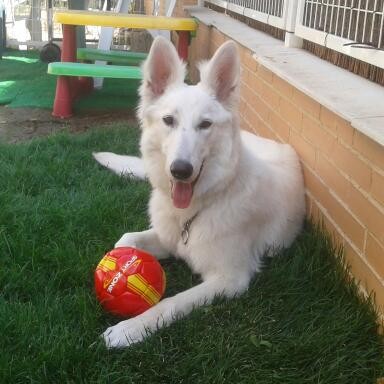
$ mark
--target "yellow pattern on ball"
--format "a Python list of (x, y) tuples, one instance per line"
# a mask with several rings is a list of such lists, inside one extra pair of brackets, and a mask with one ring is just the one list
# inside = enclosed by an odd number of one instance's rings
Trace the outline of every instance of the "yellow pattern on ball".
[(127, 277), (127, 287), (133, 291), (145, 300), (148, 304), (153, 305), (159, 302), (161, 296), (150, 284), (142, 275), (138, 274), (134, 274)]

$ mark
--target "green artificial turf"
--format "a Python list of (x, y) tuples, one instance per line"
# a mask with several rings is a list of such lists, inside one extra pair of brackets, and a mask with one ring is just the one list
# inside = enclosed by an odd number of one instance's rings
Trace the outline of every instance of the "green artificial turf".
[[(360, 298), (326, 237), (318, 230), (308, 225), (292, 247), (267, 263), (263, 272), (254, 278), (248, 292), (241, 297), (231, 300), (217, 299), (214, 304), (196, 310), (189, 316), (160, 331), (142, 343), (123, 350), (106, 350), (99, 337), (105, 328), (119, 320), (103, 312), (96, 300), (93, 291), (93, 271), (104, 252), (110, 249), (123, 232), (146, 229), (148, 222), (146, 207), (150, 189), (147, 183), (120, 178), (97, 165), (92, 159), (91, 151), (107, 150), (137, 154), (138, 128), (108, 127), (75, 136), (62, 134), (15, 145), (0, 144), (0, 293), (0, 383), (149, 383), (214, 383), (355, 384), (373, 383), (382, 373), (382, 353), (381, 338), (376, 334), (375, 313), (370, 304)], [(166, 261), (163, 265), (167, 275), (167, 296), (196, 284), (198, 280), (182, 262)]]
[[(3, 58), (0, 61), (0, 105), (8, 105), (15, 108), (20, 107), (33, 107), (51, 109), (53, 105), (57, 77), (52, 75), (47, 75), (47, 64), (40, 62), (39, 57), (39, 53), (35, 51), (18, 51), (8, 50), (3, 54)], [(103, 89), (94, 91), (89, 95), (78, 100), (75, 104), (75, 110), (94, 109), (101, 110), (116, 109), (135, 108), (137, 101), (137, 89), (140, 82), (135, 80), (105, 79)]]

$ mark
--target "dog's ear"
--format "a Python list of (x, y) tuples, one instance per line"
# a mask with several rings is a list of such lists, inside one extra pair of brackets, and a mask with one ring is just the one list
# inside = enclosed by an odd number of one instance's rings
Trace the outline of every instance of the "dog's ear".
[(148, 57), (143, 66), (143, 80), (141, 88), (141, 95), (144, 102), (150, 101), (162, 95), (169, 86), (176, 84), (180, 84), (184, 82), (185, 72), (185, 66), (179, 57), (174, 46), (168, 40), (160, 36), (154, 39)]
[(200, 75), (201, 79), (200, 84), (203, 86), (220, 101), (220, 102), (229, 106), (237, 101), (239, 80), (240, 78), (240, 60), (236, 44), (232, 41), (226, 41), (216, 52), (210, 61), (200, 64)]

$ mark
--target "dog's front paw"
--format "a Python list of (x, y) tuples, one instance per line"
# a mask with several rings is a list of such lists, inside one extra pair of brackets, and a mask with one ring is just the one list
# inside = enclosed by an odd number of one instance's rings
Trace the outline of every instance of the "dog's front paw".
[(139, 248), (138, 242), (137, 239), (137, 234), (135, 233), (126, 233), (116, 242), (115, 247), (115, 248), (122, 247), (128, 247)]
[(148, 334), (144, 324), (140, 321), (134, 318), (127, 320), (123, 321), (114, 326), (108, 328), (102, 335), (106, 344), (107, 348), (120, 348), (127, 347), (131, 345), (139, 342), (143, 340)]

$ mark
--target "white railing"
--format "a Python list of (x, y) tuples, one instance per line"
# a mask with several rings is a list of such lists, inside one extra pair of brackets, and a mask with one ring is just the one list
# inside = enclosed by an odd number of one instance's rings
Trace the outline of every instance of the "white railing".
[(241, 15), (246, 17), (284, 30), (286, 21), (287, 9), (286, 10), (287, 1), (283, 0), (236, 0), (230, 1), (212, 0), (206, 2), (215, 5), (224, 9)]
[(384, 69), (384, 0), (235, 0), (229, 1), (211, 0), (206, 2), (255, 20), (286, 31), (286, 46), (300, 46), (302, 38)]
[(300, 37), (368, 63), (384, 68), (384, 0), (300, 0), (297, 20), (295, 30), (295, 34)]

